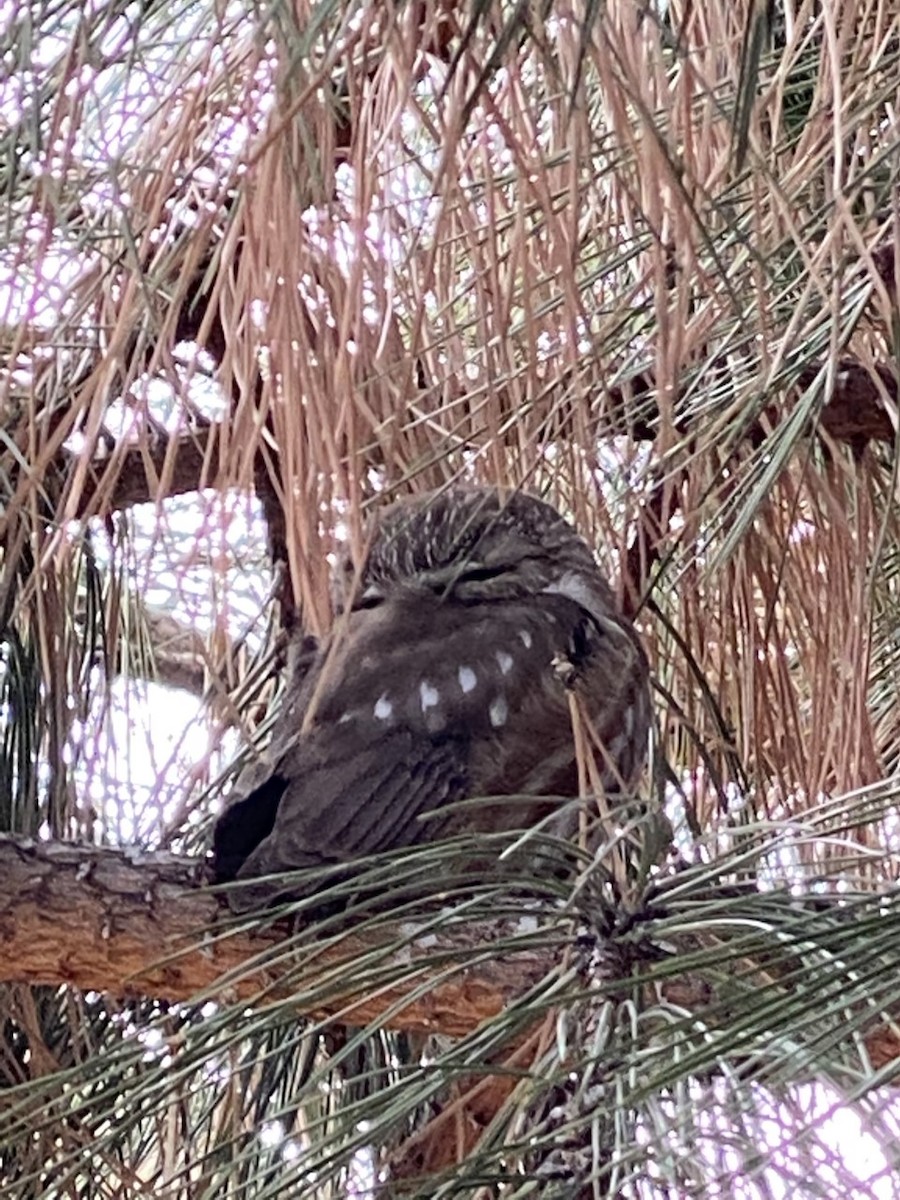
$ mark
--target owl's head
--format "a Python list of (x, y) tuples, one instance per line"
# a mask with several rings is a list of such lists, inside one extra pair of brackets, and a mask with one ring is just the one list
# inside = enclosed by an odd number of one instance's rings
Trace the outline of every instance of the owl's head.
[[(377, 517), (358, 587), (351, 602), (355, 608), (375, 605), (399, 588), (426, 589), (436, 594), (464, 602), (523, 597), (550, 590), (569, 595), (588, 608), (612, 606), (614, 598), (586, 543), (552, 506), (532, 495), (489, 487), (458, 485), (434, 493), (403, 499), (387, 508)], [(353, 578), (353, 566), (348, 562), (344, 571), (347, 585)], [(584, 603), (589, 592), (592, 603)]]

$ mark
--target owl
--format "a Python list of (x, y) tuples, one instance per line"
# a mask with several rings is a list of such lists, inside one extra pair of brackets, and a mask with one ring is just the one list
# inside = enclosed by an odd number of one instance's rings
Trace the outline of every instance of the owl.
[[(214, 832), (213, 867), (216, 881), (255, 880), (254, 886), (229, 891), (229, 902), (239, 911), (285, 898), (285, 885), (265, 877), (302, 868), (352, 863), (360, 857), (464, 833), (499, 832), (549, 820), (579, 793), (573, 715), (582, 714), (599, 755), (602, 788), (609, 794), (631, 787), (643, 764), (650, 722), (648, 663), (633, 626), (622, 614), (588, 546), (552, 506), (529, 494), (475, 486), (457, 486), (396, 502), (376, 517), (359, 570), (347, 559), (336, 580), (338, 615), (331, 636), (318, 648), (307, 638), (284, 700), (267, 754), (218, 819)], [(484, 804), (459, 805), (469, 798), (488, 798)]]

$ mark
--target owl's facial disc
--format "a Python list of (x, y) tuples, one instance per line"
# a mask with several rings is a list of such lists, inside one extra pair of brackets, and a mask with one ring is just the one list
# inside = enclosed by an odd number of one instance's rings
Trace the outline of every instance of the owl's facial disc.
[(433, 570), (422, 572), (416, 576), (414, 581), (417, 586), (427, 589), (440, 596), (478, 592), (487, 592), (507, 575), (507, 569), (502, 565), (491, 565), (474, 558), (461, 560)]

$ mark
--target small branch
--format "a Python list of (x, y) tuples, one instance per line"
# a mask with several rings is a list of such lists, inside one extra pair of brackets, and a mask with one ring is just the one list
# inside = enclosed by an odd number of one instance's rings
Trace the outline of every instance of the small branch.
[[(818, 427), (836, 442), (856, 446), (860, 440), (892, 443), (896, 437), (890, 417), (883, 404), (883, 396), (896, 407), (900, 398), (896, 370), (886, 364), (873, 367), (877, 382), (870, 370), (856, 359), (845, 357), (837, 362), (832, 391), (819, 415)], [(654, 385), (651, 375), (643, 374), (634, 377), (627, 386), (609, 389), (605, 413), (608, 424), (604, 432), (629, 435), (636, 441), (654, 440), (657, 428), (656, 410), (651, 401)], [(809, 388), (821, 373), (822, 364), (813, 364), (800, 371), (794, 390)], [(789, 415), (792, 404), (787, 400), (778, 405), (772, 401), (765, 410), (772, 426)], [(746, 431), (747, 440), (751, 443), (766, 436), (760, 423), (752, 423)], [(681, 416), (675, 423), (679, 433), (686, 438), (693, 432), (690, 421)]]
[[(131, 596), (131, 602), (140, 613), (152, 651), (152, 667), (148, 666), (147, 677), (155, 682), (187, 691), (201, 699), (206, 696), (210, 675), (217, 675), (216, 665), (210, 661), (206, 638), (191, 626), (179, 620), (168, 611), (146, 604), (138, 596)], [(227, 664), (234, 661), (235, 649), (227, 635), (221, 635), (224, 642), (219, 660), (222, 678), (227, 677)], [(140, 656), (132, 656), (128, 669), (133, 676), (140, 671)]]
[[(81, 517), (112, 512), (138, 504), (187, 493), (216, 483), (214, 479), (204, 481), (204, 470), (209, 441), (215, 434), (216, 425), (183, 434), (174, 439), (163, 436), (155, 437), (152, 445), (138, 445), (121, 453), (114, 451), (109, 456), (94, 459), (90, 465), (86, 482), (78, 501), (77, 515)], [(61, 466), (65, 473), (70, 455), (64, 452)], [(160, 481), (163, 477), (166, 481), (161, 495)], [(108, 470), (109, 482), (104, 482)]]
[[(822, 429), (835, 441), (856, 446), (859, 442), (878, 441), (893, 443), (896, 436), (890, 417), (883, 405), (880, 391), (869, 370), (854, 359), (843, 359), (838, 363), (833, 391), (822, 411), (819, 423)], [(898, 384), (896, 371), (879, 364), (874, 369), (888, 399), (896, 408), (898, 401)], [(812, 384), (818, 373), (818, 368), (810, 367), (801, 373), (799, 383), (804, 388)]]
[[(896, 372), (883, 364), (874, 368), (878, 383), (867, 368), (854, 359), (846, 358), (839, 362), (831, 395), (820, 413), (816, 427), (838, 444), (847, 444), (858, 457), (870, 441), (892, 444), (898, 438), (883, 399), (897, 410), (900, 393)], [(638, 610), (665, 542), (664, 515), (667, 522), (679, 507), (679, 491), (668, 486), (662, 478), (654, 486), (634, 526), (622, 574), (623, 605), (626, 613), (633, 617)], [(653, 385), (649, 375), (636, 376), (627, 389), (611, 388), (609, 395), (612, 432), (627, 434), (635, 441), (653, 440), (656, 435), (655, 410), (650, 420), (645, 414), (636, 420), (630, 415), (635, 412), (646, 414)], [(802, 370), (796, 386), (802, 390), (813, 385), (820, 373), (820, 366), (814, 365)], [(755, 420), (745, 433), (748, 444), (760, 444), (766, 436), (762, 423)], [(765, 411), (772, 426), (779, 423), (779, 408), (771, 403)], [(690, 422), (681, 420), (676, 423), (679, 433), (686, 437), (692, 432)], [(666, 499), (670, 506), (663, 512)]]

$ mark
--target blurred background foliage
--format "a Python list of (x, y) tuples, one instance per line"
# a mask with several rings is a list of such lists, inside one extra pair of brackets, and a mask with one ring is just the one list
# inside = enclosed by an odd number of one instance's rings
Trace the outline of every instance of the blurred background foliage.
[[(0, 828), (18, 835), (197, 852), (247, 746), (264, 742), (288, 637), (329, 628), (329, 567), (343, 544), (359, 548), (367, 511), (391, 496), (469, 477), (539, 490), (572, 516), (616, 581), (654, 663), (658, 726), (644, 799), (667, 805), (679, 858), (633, 853), (641, 813), (609, 847), (622, 861), (572, 893), (547, 885), (509, 936), (545, 947), (555, 964), (543, 983), (472, 1034), (423, 1042), (387, 1016), (364, 1030), (300, 1019), (290, 1002), (167, 1004), (0, 984), (0, 1194), (19, 1197), (503, 1196), (618, 1197), (900, 1196), (893, 1051), (869, 1036), (900, 1013), (897, 802), (900, 555), (896, 495), (900, 12), (886, 0), (523, 3), (434, 0), (55, 4), (25, 0), (1, 10), (0, 171), (5, 205), (0, 247)], [(448, 928), (496, 915), (501, 900), (488, 884), (439, 919)], [(504, 948), (489, 932), (460, 950), (460, 969)], [(686, 975), (694, 986), (682, 1005), (664, 985)], [(347, 967), (366, 979), (378, 956)]]

